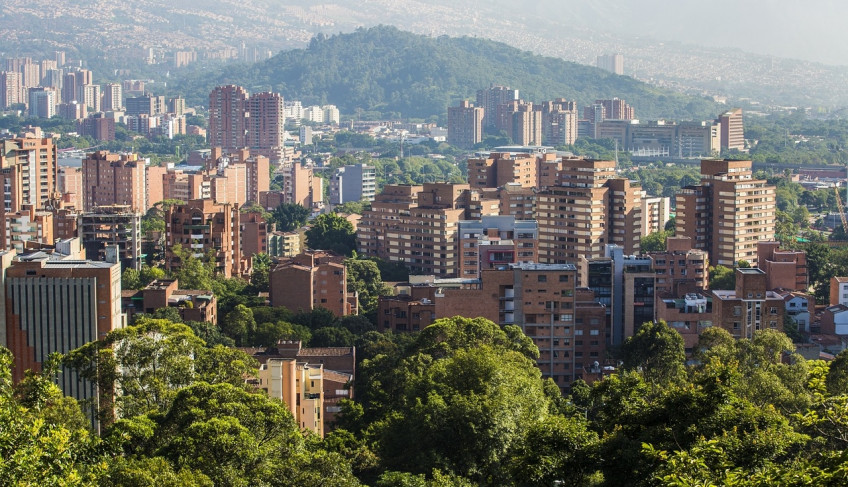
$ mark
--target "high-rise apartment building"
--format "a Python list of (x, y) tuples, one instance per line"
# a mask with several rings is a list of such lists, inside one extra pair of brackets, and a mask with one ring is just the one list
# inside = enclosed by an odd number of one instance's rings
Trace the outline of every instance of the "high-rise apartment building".
[(720, 146), (722, 150), (726, 149), (731, 150), (735, 149), (742, 151), (745, 149), (743, 120), (742, 108), (735, 108), (720, 115), (717, 121), (720, 125)]
[(330, 204), (334, 205), (338, 205), (346, 202), (373, 201), (376, 193), (376, 169), (372, 166), (364, 164), (348, 165), (336, 169), (329, 181), (329, 192)]
[(576, 102), (559, 98), (552, 101), (543, 102), (540, 106), (542, 113), (542, 121), (543, 135), (545, 143), (549, 145), (569, 145), (574, 143), (578, 135), (578, 122), (579, 116)]
[[(281, 203), (290, 203), (299, 204), (307, 208), (320, 207), (323, 203), (323, 179), (316, 174), (311, 164), (304, 165), (298, 162), (285, 164), (282, 168), (283, 182), (283, 197)], [(275, 207), (279, 205), (271, 205)]]
[(82, 86), (82, 96), (80, 100), (87, 107), (90, 112), (96, 113), (101, 111), (101, 89), (100, 85), (94, 84), (87, 84)]
[(83, 184), (83, 211), (94, 211), (99, 206), (128, 205), (133, 212), (142, 213), (146, 212), (148, 208), (146, 183), (145, 162), (139, 159), (137, 154), (115, 154), (108, 151), (98, 151), (87, 156), (82, 162)]
[(28, 93), (29, 104), (28, 109), (30, 117), (47, 118), (52, 118), (56, 113), (56, 94), (54, 90), (50, 88), (35, 87), (37, 88), (29, 88)]
[(541, 108), (517, 99), (497, 106), (497, 115), (496, 128), (505, 131), (515, 144), (521, 146), (538, 145), (542, 145), (542, 121), (543, 117)]
[(655, 317), (655, 290), (656, 274), (652, 267), (652, 259), (646, 256), (626, 255), (621, 247), (614, 245), (606, 245), (604, 257), (588, 259), (581, 264), (581, 283), (595, 292), (599, 302), (606, 306), (607, 314), (607, 334), (611, 345), (619, 345), (636, 332), (643, 323), (653, 321)]
[(489, 88), (478, 90), (476, 96), (476, 107), (480, 107), (484, 109), (483, 124), (484, 128), (495, 128), (497, 123), (498, 106), (514, 101), (519, 100), (519, 92), (508, 87), (502, 86), (493, 86)]
[(498, 200), (490, 201), (482, 199), (479, 193), (471, 190), (468, 184), (438, 183), (428, 183), (422, 186), (388, 185), (373, 201), (370, 210), (365, 211), (357, 227), (358, 250), (361, 254), (378, 257), (395, 262), (403, 262), (413, 273), (430, 274), (442, 277), (454, 277), (458, 276), (459, 260), (457, 241), (459, 221), (498, 213)]
[(642, 222), (641, 235), (644, 236), (664, 230), (666, 223), (670, 220), (671, 214), (670, 207), (671, 197), (651, 197), (643, 196), (641, 200), (641, 212)]
[(12, 71), (2, 71), (0, 74), (0, 109), (8, 109), (11, 105), (21, 103), (22, 87), (20, 73)]
[(141, 266), (141, 218), (142, 214), (125, 205), (113, 205), (111, 206), (100, 206), (91, 211), (81, 214), (78, 220), (79, 224), (78, 231), (88, 259), (101, 261), (114, 260), (108, 253), (117, 252), (117, 258), (124, 270), (129, 269), (139, 270)]
[(285, 121), (283, 97), (279, 93), (264, 92), (251, 95), (247, 100), (246, 108), (248, 115), (246, 119), (247, 139), (247, 145), (253, 153), (261, 154), (276, 161), (281, 160), (284, 137), (284, 125)]
[(615, 161), (600, 161), (578, 158), (562, 158), (558, 185), (549, 187), (537, 193), (537, 219), (539, 223), (540, 243), (540, 263), (568, 263), (577, 264), (582, 259), (603, 257), (606, 245), (610, 243), (619, 244), (627, 254), (638, 253), (641, 228), (641, 188), (630, 181), (615, 177)]
[(616, 54), (602, 55), (597, 56), (596, 61), (596, 67), (617, 75), (624, 75), (623, 63), (624, 63), (623, 55), (619, 53), (614, 53)]
[(506, 268), (511, 264), (530, 264), (538, 262), (538, 226), (535, 220), (517, 220), (511, 216), (484, 216), (479, 220), (460, 220), (458, 234), (460, 251), (459, 278), (479, 278), (482, 270), (487, 269)]
[(244, 88), (232, 85), (216, 87), (210, 94), (208, 139), (212, 147), (220, 147), (227, 151), (233, 151), (248, 147), (255, 153), (264, 155), (275, 162), (283, 159), (284, 148), (283, 143), (285, 115), (285, 106), (283, 98), (279, 94), (267, 92), (250, 95)]
[(123, 107), (123, 92), (122, 85), (118, 83), (109, 83), (104, 86), (103, 95), (103, 102), (101, 107), (103, 111), (120, 111)]
[(2, 212), (11, 213), (22, 211), (25, 204), (37, 209), (44, 209), (57, 190), (57, 156), (56, 147), (50, 138), (37, 139), (27, 138), (9, 139), (0, 141), (0, 179), (3, 189), (3, 199)]
[(166, 268), (170, 271), (180, 268), (182, 263), (173, 249), (180, 246), (187, 255), (193, 255), (199, 258), (205, 258), (210, 254), (215, 263), (216, 270), (220, 275), (228, 278), (247, 274), (248, 267), (240, 248), (239, 204), (217, 203), (208, 199), (202, 200), (191, 200), (181, 205), (172, 205), (166, 213)]
[(482, 141), (483, 133), (483, 127), (484, 109), (481, 107), (477, 107), (467, 101), (461, 101), (457, 107), (448, 107), (448, 127), (447, 142), (458, 147), (467, 149)]
[(156, 96), (149, 94), (136, 97), (129, 97), (125, 99), (126, 111), (127, 116), (140, 116), (144, 115), (151, 116), (159, 115), (165, 113), (167, 107), (164, 96)]
[(676, 196), (676, 235), (691, 236), (695, 248), (708, 250), (711, 263), (734, 267), (739, 260), (757, 262), (757, 245), (758, 241), (773, 239), (775, 228), (775, 187), (767, 184), (765, 180), (753, 179), (752, 161), (734, 160), (701, 160), (702, 177), (700, 186), (685, 186)]

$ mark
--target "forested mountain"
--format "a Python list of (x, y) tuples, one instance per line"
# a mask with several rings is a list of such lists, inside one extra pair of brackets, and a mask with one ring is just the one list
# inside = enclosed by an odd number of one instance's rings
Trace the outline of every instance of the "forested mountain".
[(522, 99), (536, 102), (561, 97), (577, 101), (582, 106), (600, 98), (622, 97), (634, 107), (638, 118), (704, 119), (714, 117), (721, 109), (709, 99), (686, 96), (654, 87), (625, 76), (616, 76), (595, 68), (519, 50), (502, 43), (478, 38), (428, 37), (401, 31), (393, 27), (380, 26), (330, 37), (316, 36), (305, 49), (284, 51), (265, 62), (249, 66), (228, 66), (216, 74), (190, 75), (171, 83), (169, 89), (187, 95), (190, 104), (206, 104), (205, 95), (219, 84), (239, 84), (252, 92), (272, 90), (280, 93), (287, 99), (299, 99), (305, 104), (335, 103), (343, 113), (353, 113), (359, 110), (380, 112), (387, 115), (421, 118), (445, 116), (447, 106), (456, 104), (459, 100), (473, 98), (478, 89), (494, 84), (506, 85), (519, 89)]

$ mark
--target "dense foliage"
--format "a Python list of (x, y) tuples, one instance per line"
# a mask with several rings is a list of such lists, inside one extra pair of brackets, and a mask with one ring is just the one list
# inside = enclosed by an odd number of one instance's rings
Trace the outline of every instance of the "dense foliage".
[(227, 67), (217, 76), (184, 78), (171, 85), (176, 91), (189, 94), (188, 101), (192, 106), (206, 104), (206, 95), (217, 85), (238, 84), (252, 91), (273, 89), (288, 98), (302, 100), (304, 105), (334, 103), (344, 113), (354, 113), (358, 110), (372, 111), (395, 117), (444, 117), (448, 106), (462, 99), (473, 98), (477, 89), (499, 84), (519, 89), (523, 99), (537, 102), (561, 97), (577, 100), (579, 104), (586, 105), (597, 99), (615, 96), (626, 100), (634, 106), (639, 117), (648, 119), (665, 118), (697, 119), (714, 118), (718, 112), (717, 105), (707, 98), (689, 97), (655, 88), (628, 77), (616, 76), (595, 68), (518, 50), (501, 43), (474, 37), (452, 38), (445, 36), (435, 38), (404, 32), (388, 25), (328, 37), (316, 36), (305, 49), (285, 51), (267, 61), (247, 68), (240, 66)]

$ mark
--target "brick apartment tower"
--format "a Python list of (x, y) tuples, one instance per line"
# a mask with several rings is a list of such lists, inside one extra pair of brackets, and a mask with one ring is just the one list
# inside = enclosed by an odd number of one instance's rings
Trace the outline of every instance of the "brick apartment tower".
[(365, 255), (378, 257), (395, 262), (403, 262), (413, 273), (433, 275), (440, 277), (455, 277), (458, 273), (459, 263), (457, 240), (459, 220), (479, 218), (484, 214), (498, 214), (498, 200), (481, 200), (478, 193), (472, 192), (467, 184), (439, 183), (429, 183), (421, 186), (387, 185), (381, 194), (376, 197), (369, 211), (365, 211), (357, 228), (357, 241), (358, 251)]
[(357, 313), (355, 294), (348, 291), (346, 269), (343, 256), (323, 251), (308, 251), (292, 258), (273, 269), (269, 276), (271, 306), (282, 306), (294, 312), (302, 311), (310, 311), (318, 307), (326, 308), (339, 317)]
[(20, 138), (0, 141), (0, 180), (3, 188), (3, 203), (0, 207), (0, 225), (4, 226), (2, 233), (6, 235), (5, 223), (7, 214), (17, 214), (30, 208), (37, 210), (44, 209), (52, 198), (57, 197), (57, 150), (51, 138)]
[(540, 263), (567, 263), (578, 264), (581, 259), (599, 258), (604, 256), (605, 245), (611, 243), (621, 246), (625, 254), (635, 254), (639, 252), (641, 225), (641, 188), (630, 181), (615, 177), (615, 161), (600, 161), (578, 158), (562, 159), (562, 168), (559, 175), (559, 184), (537, 193), (537, 219), (539, 223), (540, 245)]
[(87, 156), (82, 163), (83, 191), (83, 211), (93, 211), (97, 207), (101, 206), (124, 205), (129, 206), (132, 212), (143, 213), (148, 210), (147, 197), (147, 183), (144, 160), (139, 160), (137, 154), (115, 154), (108, 151), (98, 151)]
[(498, 106), (519, 99), (519, 91), (503, 86), (493, 86), (489, 88), (478, 90), (476, 96), (476, 107), (480, 107), (484, 109), (483, 128), (495, 128), (497, 123), (497, 114)]
[(701, 160), (701, 185), (684, 187), (676, 196), (676, 235), (692, 237), (694, 248), (708, 250), (711, 263), (733, 267), (740, 259), (753, 263), (757, 262), (757, 242), (773, 238), (775, 227), (775, 187), (762, 180), (753, 179), (752, 161), (734, 160)]
[(232, 85), (214, 88), (209, 96), (209, 119), (207, 137), (211, 147), (221, 147), (226, 151), (247, 147), (247, 132), (248, 128), (246, 119), (248, 94), (244, 88)]
[(284, 99), (279, 93), (263, 92), (253, 94), (248, 98), (246, 107), (249, 115), (246, 119), (247, 133), (247, 146), (251, 149), (251, 153), (261, 155), (277, 161), (282, 159), (285, 116), (284, 115)]
[(166, 213), (166, 269), (171, 271), (180, 267), (181, 263), (172, 250), (175, 246), (180, 246), (186, 252), (202, 258), (211, 253), (215, 261), (217, 274), (228, 278), (247, 274), (247, 261), (243, 258), (240, 246), (240, 222), (239, 208), (238, 204), (218, 203), (208, 199), (189, 200), (184, 205), (173, 205)]
[(476, 106), (467, 101), (461, 101), (457, 107), (448, 107), (448, 128), (447, 143), (461, 148), (468, 149), (481, 142), (483, 135), (483, 126), (484, 110), (482, 107)]

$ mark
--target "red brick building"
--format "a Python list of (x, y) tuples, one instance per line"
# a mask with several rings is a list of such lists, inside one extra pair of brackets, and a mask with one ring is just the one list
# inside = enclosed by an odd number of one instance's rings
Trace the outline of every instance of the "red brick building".
[(310, 311), (317, 307), (326, 308), (338, 316), (345, 316), (358, 313), (357, 298), (355, 293), (348, 291), (347, 282), (347, 273), (343, 257), (326, 251), (309, 251), (282, 262), (269, 273), (271, 306), (282, 306), (292, 311)]

